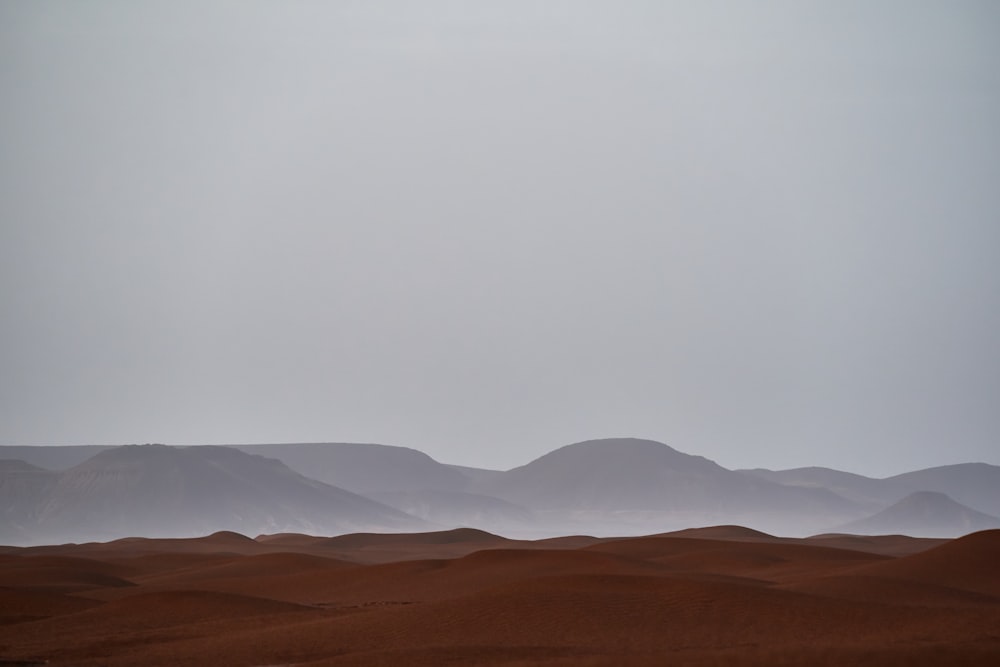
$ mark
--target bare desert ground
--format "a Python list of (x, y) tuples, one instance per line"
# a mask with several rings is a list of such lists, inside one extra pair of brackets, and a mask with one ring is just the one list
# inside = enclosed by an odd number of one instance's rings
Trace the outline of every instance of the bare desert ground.
[(511, 540), (473, 529), (402, 535), (359, 534), (328, 538), (291, 534), (249, 537), (227, 532), (196, 539), (128, 539), (105, 543), (24, 548), (0, 547), (0, 666), (49, 664), (54, 667), (204, 665), (212, 667), (386, 665), (1000, 665), (1000, 530), (984, 531), (953, 540), (827, 535), (804, 539), (778, 538), (733, 525), (637, 538), (614, 539), (579, 536), (533, 541)]

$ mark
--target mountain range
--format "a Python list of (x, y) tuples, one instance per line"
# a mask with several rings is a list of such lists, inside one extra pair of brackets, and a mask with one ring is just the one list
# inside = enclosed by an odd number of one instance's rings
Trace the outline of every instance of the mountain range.
[(889, 533), (949, 537), (1000, 525), (1000, 466), (971, 463), (920, 470), (880, 480), (826, 468), (728, 470), (714, 462), (650, 440), (619, 438), (587, 441), (563, 447), (507, 472), (448, 465), (414, 449), (373, 444), (323, 443), (173, 447), (158, 445), (107, 447), (0, 447), (0, 544), (26, 544), (113, 539), (128, 536), (181, 537), (228, 530), (250, 535), (297, 532), (317, 535), (445, 529), (468, 526), (525, 538), (572, 534), (638, 535), (720, 524), (738, 524), (773, 533), (799, 536), (826, 532)]
[(941, 535), (964, 534), (1000, 527), (1000, 522), (997, 518), (972, 509), (953, 500), (945, 494), (933, 491), (917, 491), (874, 515), (842, 525), (837, 530), (848, 533), (881, 534), (895, 532), (917, 537), (936, 537)]
[(229, 447), (171, 447), (163, 445), (129, 445), (102, 451), (63, 472), (46, 471), (21, 461), (5, 461), (0, 468), (0, 496), (3, 500), (2, 541), (81, 541), (104, 540), (135, 536), (180, 537), (226, 530), (247, 533), (298, 531), (325, 535), (363, 530), (395, 531), (426, 527), (421, 520), (370, 499), (298, 474), (276, 459), (250, 455)]

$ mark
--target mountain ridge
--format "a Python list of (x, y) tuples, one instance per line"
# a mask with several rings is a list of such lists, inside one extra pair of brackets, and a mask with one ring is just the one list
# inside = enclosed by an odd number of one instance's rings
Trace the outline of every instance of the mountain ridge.
[[(873, 516), (914, 491), (958, 491), (967, 510), (992, 514), (966, 498), (989, 504), (1000, 491), (1000, 467), (977, 463), (926, 469), (880, 479), (819, 467), (772, 471), (766, 469), (730, 470), (705, 457), (683, 452), (662, 442), (639, 438), (607, 438), (567, 444), (511, 470), (499, 471), (444, 464), (418, 450), (397, 446), (351, 443), (296, 443), (281, 445), (126, 446), (106, 448), (63, 472), (42, 469), (28, 462), (0, 462), (0, 498), (5, 499), (0, 521), (0, 540), (27, 541), (45, 525), (47, 537), (99, 538), (128, 533), (165, 536), (231, 530), (244, 533), (330, 533), (407, 529), (406, 521), (443, 529), (473, 527), (528, 539), (564, 534), (622, 535), (654, 534), (712, 525), (738, 524), (773, 534), (811, 535)], [(54, 461), (68, 460), (63, 447)], [(26, 448), (0, 448), (0, 454)], [(183, 517), (193, 517), (184, 531)], [(241, 513), (253, 518), (232, 519)]]
[(1000, 529), (1000, 518), (977, 511), (957, 502), (944, 493), (933, 491), (917, 491), (888, 507), (870, 516), (837, 526), (834, 531), (858, 534), (877, 534), (900, 533), (917, 537), (954, 537), (985, 530)]
[(164, 445), (132, 445), (103, 451), (62, 473), (53, 473), (52, 483), (39, 498), (33, 519), (27, 526), (37, 538), (54, 537), (71, 540), (113, 539), (119, 537), (150, 535), (175, 537), (229, 530), (242, 533), (257, 533), (296, 530), (304, 532), (341, 532), (376, 526), (386, 530), (428, 525), (411, 516), (367, 498), (297, 474), (279, 461), (220, 447), (171, 447)]

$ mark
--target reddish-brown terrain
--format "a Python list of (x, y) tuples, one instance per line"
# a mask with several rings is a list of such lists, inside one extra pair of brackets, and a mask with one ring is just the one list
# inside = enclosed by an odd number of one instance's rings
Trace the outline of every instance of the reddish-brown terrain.
[(128, 539), (105, 543), (0, 549), (0, 665), (102, 666), (169, 665), (251, 666), (424, 665), (1000, 665), (1000, 530), (985, 531), (954, 540), (829, 535), (805, 539), (779, 538), (737, 527), (718, 527), (638, 538), (569, 537), (534, 541), (515, 541), (472, 529), (405, 535), (357, 534), (326, 539), (286, 533), (253, 539), (225, 532), (198, 539)]

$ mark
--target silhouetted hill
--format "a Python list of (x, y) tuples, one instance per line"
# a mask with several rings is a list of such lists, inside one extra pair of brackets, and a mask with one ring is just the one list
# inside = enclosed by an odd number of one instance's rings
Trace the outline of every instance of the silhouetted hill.
[[(396, 525), (388, 516), (373, 517), (373, 506), (405, 522), (407, 511), (441, 528), (475, 526), (518, 537), (541, 537), (559, 534), (636, 535), (722, 524), (740, 524), (779, 535), (809, 535), (868, 516), (916, 491), (942, 491), (971, 510), (1000, 515), (1000, 467), (983, 464), (945, 466), (879, 479), (823, 468), (729, 470), (709, 460), (648, 440), (621, 438), (581, 442), (559, 448), (525, 465), (504, 472), (443, 464), (415, 449), (371, 444), (332, 443), (208, 446), (181, 448), (154, 446), (5, 447), (0, 452), (24, 452), (27, 463), (46, 461), (55, 468), (96, 450), (98, 455), (61, 473), (11, 464), (0, 472), (0, 542), (35, 541), (30, 535), (47, 535), (47, 539), (102, 539), (132, 533), (163, 536), (197, 534), (226, 528), (249, 534), (286, 532), (337, 533), (354, 530), (394, 530)], [(275, 459), (264, 465), (261, 453)]]
[(47, 470), (56, 471), (63, 471), (83, 462), (100, 452), (113, 448), (112, 446), (92, 445), (73, 445), (21, 446), (13, 445), (11, 446), (0, 446), (0, 459), (14, 459), (23, 461)]
[(477, 526), (501, 531), (518, 530), (531, 525), (535, 519), (530, 511), (514, 503), (485, 495), (465, 491), (482, 476), (494, 472), (442, 464), (422, 452), (410, 448), (370, 444), (340, 443), (306, 443), (302, 444), (251, 445), (235, 447), (245, 452), (270, 456), (279, 459), (294, 470), (310, 477), (368, 497), (443, 527)]
[(777, 471), (760, 468), (741, 470), (736, 472), (757, 477), (783, 485), (807, 488), (824, 488), (874, 510), (899, 499), (909, 491), (883, 480), (823, 467), (804, 467)]
[(956, 502), (941, 492), (921, 491), (912, 494), (889, 507), (869, 517), (844, 524), (835, 529), (842, 532), (862, 534), (892, 534), (897, 533), (914, 536), (939, 537), (955, 537), (982, 530), (1000, 528), (1000, 518), (979, 512)]
[(156, 445), (118, 447), (101, 453), (58, 476), (40, 502), (32, 533), (39, 538), (66, 540), (95, 540), (137, 535), (162, 536), (188, 536), (227, 530), (250, 534), (291, 531), (330, 534), (361, 530), (401, 530), (423, 525), (419, 520), (362, 496), (301, 476), (277, 460), (250, 455), (235, 449), (209, 446), (180, 448)]
[(329, 484), (360, 494), (407, 492), (428, 490), (461, 491), (466, 489), (468, 481), (466, 476), (449, 466), (438, 462), (426, 454), (417, 450), (403, 447), (372, 444), (340, 443), (293, 443), (265, 445), (236, 445), (232, 446), (247, 453), (277, 458), (299, 473)]
[(902, 474), (887, 478), (884, 482), (915, 491), (934, 491), (946, 494), (956, 501), (978, 511), (993, 515), (1000, 515), (1000, 467), (983, 463), (962, 463), (919, 470)]
[(477, 490), (556, 516), (569, 514), (580, 520), (611, 522), (623, 512), (632, 512), (635, 519), (641, 519), (641, 513), (650, 513), (643, 520), (647, 533), (655, 524), (677, 520), (689, 526), (717, 523), (748, 523), (757, 527), (787, 526), (807, 514), (814, 520), (821, 516), (850, 516), (858, 507), (826, 490), (788, 487), (726, 469), (705, 458), (682, 453), (662, 443), (648, 440), (622, 438), (588, 441), (562, 447), (524, 466), (480, 480)]
[(872, 478), (827, 468), (811, 467), (776, 471), (764, 469), (742, 470), (738, 472), (789, 486), (812, 488), (825, 488), (853, 501), (869, 507), (871, 511), (898, 501), (910, 494), (920, 491), (933, 491), (943, 493), (960, 503), (987, 514), (1000, 515), (1000, 467), (983, 463), (965, 463), (918, 470), (882, 479)]
[(0, 460), (0, 543), (10, 543), (23, 541), (29, 537), (31, 526), (35, 523), (40, 503), (58, 479), (58, 473), (42, 469), (20, 460)]

